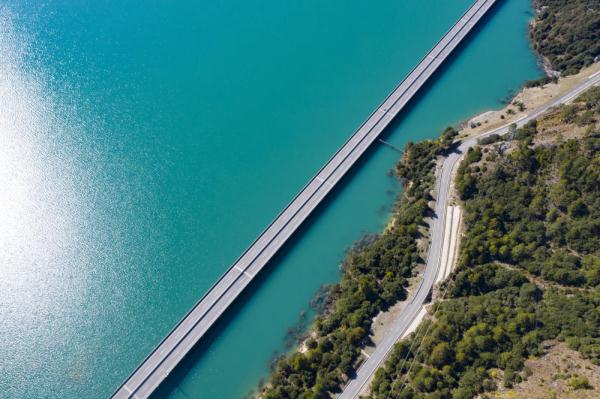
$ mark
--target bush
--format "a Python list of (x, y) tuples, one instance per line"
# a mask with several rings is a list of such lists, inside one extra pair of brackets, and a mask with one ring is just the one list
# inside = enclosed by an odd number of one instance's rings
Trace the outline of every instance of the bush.
[(575, 390), (586, 389), (593, 389), (593, 388), (590, 384), (588, 379), (584, 376), (572, 376), (567, 382), (567, 384)]
[(527, 88), (540, 87), (546, 85), (550, 83), (557, 83), (558, 81), (558, 77), (556, 77), (544, 76), (544, 77), (534, 80), (530, 80), (525, 82), (524, 87)]
[(497, 134), (492, 134), (478, 140), (478, 144), (481, 145), (489, 145), (503, 140), (503, 137)]

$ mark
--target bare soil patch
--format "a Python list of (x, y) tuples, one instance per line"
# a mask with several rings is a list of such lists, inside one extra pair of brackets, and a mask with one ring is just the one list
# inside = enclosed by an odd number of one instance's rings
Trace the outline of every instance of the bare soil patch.
[(565, 93), (578, 84), (596, 73), (600, 72), (600, 62), (597, 62), (575, 75), (560, 78), (557, 83), (550, 83), (541, 87), (525, 88), (520, 91), (507, 106), (499, 110), (487, 111), (467, 121), (460, 131), (460, 137), (470, 137), (513, 122), (527, 115), (536, 109)]
[[(502, 389), (487, 395), (495, 399), (595, 399), (600, 398), (600, 367), (583, 358), (580, 353), (569, 348), (565, 343), (554, 341), (546, 341), (547, 351), (543, 357), (526, 360), (524, 374), (530, 374), (526, 380), (519, 383), (510, 389)], [(589, 387), (581, 387), (575, 382), (585, 379), (589, 382)], [(497, 386), (501, 386), (500, 380)]]

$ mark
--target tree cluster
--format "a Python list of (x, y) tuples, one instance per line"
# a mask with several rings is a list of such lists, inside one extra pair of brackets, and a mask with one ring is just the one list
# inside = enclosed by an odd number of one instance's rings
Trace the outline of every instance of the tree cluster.
[(582, 68), (592, 64), (600, 54), (600, 0), (535, 0), (535, 4), (538, 14), (530, 29), (530, 34), (534, 48), (539, 54), (549, 61), (553, 69), (565, 75), (575, 74)]
[(381, 311), (406, 297), (406, 285), (416, 266), (422, 262), (416, 242), (424, 226), (424, 219), (431, 211), (428, 204), (434, 181), (434, 167), (436, 158), (450, 150), (457, 134), (456, 130), (448, 128), (439, 139), (407, 144), (403, 158), (397, 166), (397, 174), (406, 188), (395, 209), (392, 226), (383, 233), (362, 242), (350, 251), (344, 263), (341, 281), (330, 288), (329, 308), (316, 320), (313, 332), (315, 337), (307, 340), (305, 353), (297, 352), (281, 358), (276, 364), (270, 381), (261, 394), (264, 399), (326, 398), (332, 393), (337, 392), (344, 381), (353, 374), (362, 348), (368, 343), (373, 318)]
[[(592, 114), (585, 137), (535, 145), (539, 126), (534, 121), (521, 129), (512, 128), (509, 137), (494, 137), (468, 152), (458, 171), (456, 184), (465, 205), (465, 228), (458, 269), (447, 284), (447, 299), (432, 305), (432, 309), (439, 307), (432, 318), (406, 340), (399, 342), (384, 367), (378, 371), (372, 384), (371, 398), (460, 399), (483, 397), (501, 384), (509, 387), (527, 376), (522, 371), (526, 358), (543, 354), (542, 342), (549, 339), (559, 339), (600, 365), (600, 151), (600, 138), (596, 121), (600, 115), (600, 89), (592, 89), (577, 99), (571, 112), (560, 108), (546, 118), (563, 118), (565, 133), (578, 127), (578, 118), (589, 110)], [(574, 390), (586, 386), (585, 381), (573, 380)], [(569, 122), (564, 122), (563, 114), (568, 116)]]
[[(564, 285), (582, 287), (595, 287), (600, 285), (599, 255), (600, 243), (600, 154), (597, 150), (600, 145), (600, 140), (594, 130), (596, 125), (591, 123), (587, 137), (582, 140), (569, 140), (553, 146), (531, 146), (532, 139), (538, 133), (535, 121), (514, 132), (513, 137), (517, 147), (509, 153), (502, 154), (502, 144), (486, 149), (478, 147), (470, 151), (458, 169), (456, 187), (462, 199), (466, 201), (466, 221), (471, 233), (463, 242), (461, 261), (466, 264), (480, 264), (496, 261), (517, 265), (536, 276)], [(566, 122), (577, 125), (582, 115), (592, 111), (593, 119), (600, 116), (600, 89), (596, 88), (582, 96), (572, 105), (562, 107), (554, 112)], [(483, 151), (488, 151), (486, 157), (490, 162), (479, 163)]]

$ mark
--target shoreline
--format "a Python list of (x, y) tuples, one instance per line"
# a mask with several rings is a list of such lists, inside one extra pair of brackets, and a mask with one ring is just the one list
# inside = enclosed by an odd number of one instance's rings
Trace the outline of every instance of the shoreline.
[[(483, 116), (500, 115), (512, 106), (513, 102), (522, 99), (526, 109), (533, 111), (544, 105), (551, 103), (553, 99), (561, 96), (577, 85), (600, 74), (600, 62), (597, 62), (579, 73), (565, 78), (561, 78), (557, 83), (551, 83), (538, 88), (522, 88), (510, 104), (500, 110), (492, 111), (486, 111), (471, 119)], [(436, 281), (431, 292), (432, 300), (424, 304), (422, 310), (426, 311), (419, 315), (411, 324), (410, 328), (402, 335), (398, 341), (406, 339), (413, 330), (417, 330), (423, 319), (431, 319), (432, 315), (427, 310), (440, 296), (439, 288), (452, 273), (457, 263), (463, 229), (462, 209), (455, 188), (455, 178), (458, 164), (464, 158), (464, 154), (451, 173), (452, 177), (449, 188), (447, 211), (458, 207), (458, 225), (452, 228), (452, 233), (450, 237), (450, 246), (454, 245), (451, 255), (448, 259), (446, 270)], [(385, 335), (389, 331), (394, 320), (394, 314), (399, 310), (391, 309), (376, 316), (372, 328), (371, 338), (376, 343), (375, 337)], [(466, 125), (459, 132), (458, 139), (475, 139), (487, 132), (493, 131), (496, 126), (470, 128)], [(529, 113), (523, 112), (519, 114), (514, 114), (508, 121), (504, 121), (497, 127), (506, 126), (526, 117)], [(371, 374), (360, 395), (368, 395), (371, 388), (371, 382), (375, 374)], [(411, 286), (407, 289), (409, 293), (409, 299), (398, 303), (392, 307), (401, 309), (409, 302)], [(443, 158), (438, 158), (436, 169), (443, 162)], [(376, 323), (381, 318), (382, 322)], [(545, 103), (540, 99), (546, 99)], [(466, 132), (467, 128), (472, 131)], [(543, 90), (543, 95), (539, 95)]]
[(523, 87), (511, 100), (505, 107), (495, 110), (487, 110), (459, 124), (459, 138), (463, 139), (472, 137), (483, 132), (515, 122), (527, 115), (532, 111), (546, 103), (547, 103), (563, 94), (576, 85), (600, 72), (600, 61), (599, 61), (583, 69), (577, 74), (563, 77), (559, 77), (557, 83), (550, 83), (537, 87)]
[[(467, 139), (471, 141), (486, 132), (493, 133), (498, 127), (506, 130), (508, 126), (525, 118), (530, 115), (537, 115), (536, 110), (546, 109), (558, 98), (591, 77), (600, 73), (600, 62), (596, 62), (575, 74), (562, 77), (549, 73), (548, 68), (539, 68), (546, 72), (546, 77), (557, 78), (554, 82), (533, 86), (524, 82), (517, 92), (503, 108), (484, 111), (459, 124), (457, 128), (458, 135), (455, 142)], [(404, 289), (406, 299), (398, 301), (385, 310), (380, 311), (371, 318), (371, 323), (365, 341), (355, 344), (355, 349), (361, 352), (355, 360), (353, 367), (358, 372), (364, 362), (373, 363), (372, 359), (368, 360), (379, 345), (391, 332), (394, 324), (405, 311), (416, 290), (420, 290), (419, 283), (424, 277), (425, 264), (421, 261), (415, 265)], [(421, 312), (411, 323), (408, 329), (401, 335), (400, 340), (405, 339), (413, 330), (417, 329), (423, 319), (431, 317), (427, 309), (439, 294), (439, 287), (451, 275), (457, 264), (463, 226), (462, 209), (457, 199), (454, 181), (458, 162), (451, 171), (451, 181), (448, 187), (448, 200), (443, 209), (456, 217), (449, 228), (452, 233), (449, 240), (444, 238), (443, 242), (450, 241), (449, 248), (444, 248), (446, 254), (451, 253), (442, 269), (436, 272), (440, 274), (431, 288), (431, 295), (433, 299), (421, 304)], [(425, 227), (419, 228), (422, 234), (417, 240), (418, 253), (428, 252), (432, 244), (432, 236), (437, 237), (432, 230), (432, 221), (428, 216), (423, 219)], [(397, 209), (390, 215), (385, 227), (375, 234), (380, 235), (392, 230), (398, 217)], [(308, 353), (310, 345), (307, 345), (308, 338), (289, 352)], [(363, 382), (361, 395), (369, 391), (374, 372)], [(439, 155), (435, 161), (435, 176), (437, 180), (444, 159)], [(345, 374), (340, 384), (343, 393), (352, 380)], [(307, 330), (307, 338), (315, 334), (314, 322)], [(406, 194), (406, 189), (397, 197), (396, 202), (402, 201)], [(439, 201), (439, 193), (434, 192), (437, 185), (434, 185), (431, 195)], [(539, 54), (540, 66), (548, 64), (540, 62), (545, 59)], [(430, 201), (428, 206), (435, 210), (435, 199), (432, 205)], [(352, 387), (351, 392), (358, 392)], [(375, 358), (381, 358), (381, 353)], [(395, 342), (399, 341), (396, 336)]]
[[(496, 110), (492, 109), (483, 112), (461, 123), (457, 129), (459, 133), (458, 139), (470, 138), (495, 128), (515, 122), (528, 114), (528, 112), (542, 105), (563, 94), (582, 81), (600, 73), (600, 60), (588, 67), (583, 69), (577, 74), (558, 78), (557, 83), (550, 83), (537, 87), (522, 87), (505, 107)], [(406, 301), (401, 301), (394, 305), (387, 312), (382, 312), (373, 319), (373, 342), (378, 343), (377, 338), (388, 330), (393, 320), (393, 315), (401, 312)], [(458, 205), (454, 179), (456, 172), (456, 168), (452, 173), (452, 179), (450, 189), (449, 206)], [(394, 222), (395, 216), (391, 215), (386, 226), (380, 233), (389, 229)], [(417, 286), (412, 282), (407, 289), (408, 297)], [(425, 248), (420, 249), (425, 251), (430, 240), (428, 235), (422, 238), (425, 243)], [(411, 280), (418, 280), (423, 270), (421, 265), (416, 275)], [(514, 104), (522, 103), (525, 107), (522, 111), (518, 111), (518, 106)], [(462, 214), (458, 232), (459, 236), (462, 231)], [(438, 158), (435, 168), (439, 169), (441, 162)], [(480, 126), (470, 127), (472, 122), (481, 124)], [(456, 263), (456, 257), (452, 262), (452, 271)], [(374, 346), (368, 345), (365, 350)], [(517, 111), (509, 113), (511, 109)], [(458, 244), (455, 252), (459, 250)], [(426, 218), (428, 225), (430, 220)]]
[[(532, 110), (542, 105), (544, 98), (546, 103), (552, 99), (560, 96), (579, 83), (600, 72), (600, 61), (584, 69), (578, 74), (559, 78), (558, 83), (549, 83), (541, 87), (529, 88), (522, 88), (514, 97), (510, 104), (498, 110), (489, 110), (473, 117), (468, 122), (483, 116), (487, 119), (488, 123), (472, 128), (465, 122), (463, 128), (459, 130), (458, 139), (464, 139), (471, 138), (490, 130), (516, 121), (526, 115)], [(393, 321), (392, 315), (401, 311), (407, 301), (401, 301), (394, 305), (388, 311), (379, 313), (374, 320), (372, 337), (378, 337), (388, 331)], [(500, 119), (500, 115), (506, 115), (508, 109), (514, 109), (513, 101), (522, 101), (526, 107), (524, 111), (510, 115), (510, 118)], [(456, 195), (454, 179), (456, 168), (452, 173), (453, 177), (450, 188), (449, 205), (458, 204)], [(412, 284), (407, 288), (409, 298), (412, 291), (416, 287)], [(462, 233), (462, 216), (458, 234)], [(435, 167), (440, 168), (441, 162), (439, 158)], [(452, 271), (455, 266), (457, 259), (456, 256), (453, 261)], [(421, 277), (422, 270), (413, 278)], [(429, 243), (430, 237), (422, 237)], [(393, 214), (389, 223), (393, 223)], [(434, 288), (435, 294), (438, 284)], [(377, 323), (380, 318), (381, 322)]]
[[(600, 62), (596, 62), (575, 75), (559, 78), (558, 82), (548, 84), (538, 87), (523, 87), (513, 98), (509, 104), (498, 110), (488, 110), (462, 123), (458, 131), (457, 139), (462, 140), (475, 137), (487, 131), (518, 121), (535, 109), (562, 95), (581, 82), (600, 73)], [(407, 300), (399, 301), (386, 310), (373, 317), (371, 331), (369, 335), (371, 343), (360, 348), (361, 356), (357, 362), (357, 366), (361, 365), (392, 328), (394, 322), (403, 311), (416, 289), (425, 269), (424, 264), (419, 264), (415, 269), (415, 274), (409, 279), (410, 283), (406, 288)], [(435, 298), (439, 293), (439, 286), (450, 276), (456, 265), (458, 256), (451, 256), (446, 274), (433, 286), (432, 297)], [(315, 321), (306, 329), (306, 337), (294, 348), (290, 350), (288, 354), (297, 352), (305, 353), (307, 349), (306, 343), (308, 339), (313, 338), (315, 333), (314, 328)], [(453, 255), (459, 254), (460, 240), (455, 238), (462, 236), (462, 215), (459, 211), (459, 220), (454, 238), (457, 244), (453, 248)], [(430, 219), (426, 218), (428, 233), (422, 237), (419, 247), (419, 251), (426, 251), (431, 239), (429, 232)], [(449, 194), (448, 208), (457, 207), (457, 199), (454, 187), (454, 181), (452, 178)], [(412, 329), (416, 329), (424, 318), (428, 318), (429, 314), (426, 310), (420, 317), (411, 324)], [(384, 228), (378, 234), (382, 234), (393, 225), (396, 215), (392, 214)], [(436, 164), (436, 177), (439, 172), (443, 158), (438, 157)], [(470, 126), (471, 121), (480, 122), (480, 125), (474, 127)], [(522, 103), (524, 107), (522, 111), (517, 108), (517, 103)], [(400, 338), (404, 339), (410, 335), (411, 329)], [(368, 392), (371, 384), (367, 384), (364, 392)], [(423, 309), (427, 309), (431, 302), (423, 305)], [(401, 193), (397, 200), (399, 201), (405, 193)], [(455, 168), (452, 173), (453, 178), (457, 172)], [(432, 192), (435, 199), (437, 193)], [(257, 397), (261, 397), (259, 391)], [(481, 117), (486, 120), (480, 121)]]

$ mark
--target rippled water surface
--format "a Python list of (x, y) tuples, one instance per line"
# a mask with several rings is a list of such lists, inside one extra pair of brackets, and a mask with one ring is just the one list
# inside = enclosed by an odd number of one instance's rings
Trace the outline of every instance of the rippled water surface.
[[(315, 172), (456, 19), (469, 7), (471, 0), (295, 1), (62, 1), (0, 0), (0, 322), (0, 396), (19, 398), (100, 398), (108, 396)], [(335, 281), (345, 249), (365, 232), (376, 232), (384, 225), (400, 186), (387, 174), (399, 155), (387, 147), (377, 146), (275, 260), (270, 268), (158, 392), (157, 397), (242, 398), (267, 374), (269, 361), (284, 350), (289, 327), (311, 321), (310, 300), (321, 285)], [(397, 145), (437, 135), (442, 128), (493, 106), (525, 80), (541, 75), (524, 34), (532, 11), (527, 0), (504, 0), (385, 138)]]

